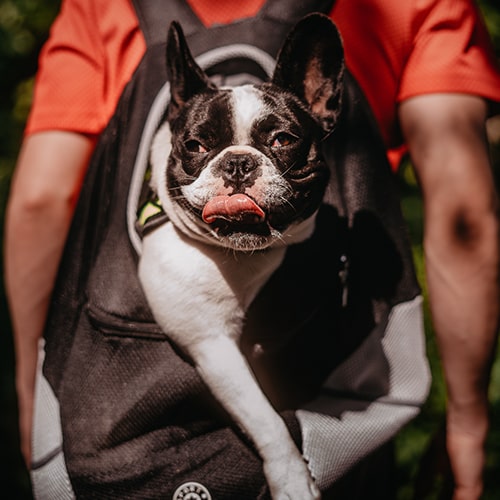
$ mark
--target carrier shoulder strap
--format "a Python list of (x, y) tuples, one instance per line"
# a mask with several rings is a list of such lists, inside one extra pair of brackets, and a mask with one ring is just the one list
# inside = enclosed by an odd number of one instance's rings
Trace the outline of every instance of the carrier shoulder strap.
[(316, 12), (328, 13), (334, 4), (334, 0), (313, 0), (306, 2), (302, 0), (284, 0), (266, 1), (255, 16), (238, 20), (231, 23), (206, 27), (185, 0), (175, 0), (168, 2), (168, 8), (163, 0), (150, 0), (146, 2), (139, 0), (133, 0), (141, 29), (144, 34), (147, 46), (151, 46), (165, 42), (167, 27), (167, 20), (175, 20), (181, 23), (191, 50), (195, 56), (211, 48), (222, 47), (236, 40), (240, 43), (247, 43), (272, 48), (271, 55), (275, 56), (277, 51), (281, 46), (284, 36), (297, 21), (309, 13)]
[[(138, 18), (140, 27), (148, 47), (160, 43), (165, 42), (168, 26), (166, 16), (172, 20), (177, 20), (181, 23), (186, 34), (195, 32), (203, 28), (203, 24), (201, 22), (188, 5), (186, 1), (178, 0), (173, 0), (169, 1), (167, 6), (165, 0), (151, 0), (145, 1), (137, 0), (133, 0), (134, 7)], [(168, 11), (168, 16), (163, 15), (165, 11)]]

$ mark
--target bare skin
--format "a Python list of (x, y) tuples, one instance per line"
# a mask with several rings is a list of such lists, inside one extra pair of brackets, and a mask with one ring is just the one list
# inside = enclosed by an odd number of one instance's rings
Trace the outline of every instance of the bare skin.
[(5, 281), (14, 332), (16, 359), (16, 385), (18, 396), (22, 453), (29, 466), (31, 451), (30, 440), (38, 341), (42, 334), (54, 281), (83, 175), (95, 142), (91, 139), (75, 133), (50, 131), (32, 135), (25, 140), (20, 153), (12, 185), (7, 209), (5, 235)]
[(485, 129), (487, 106), (482, 99), (472, 96), (447, 94), (422, 96), (409, 99), (400, 106), (399, 116), (423, 193), (425, 216), (424, 244), (426, 269), (432, 315), (448, 390), (447, 417), (447, 446), (455, 481), (454, 500), (470, 500), (479, 498), (483, 489), (482, 474), (485, 459), (484, 446), (488, 428), (488, 400), (487, 395), (491, 363), (494, 354), (498, 324), (499, 302), (498, 278), (499, 252), (497, 201), (488, 154)]

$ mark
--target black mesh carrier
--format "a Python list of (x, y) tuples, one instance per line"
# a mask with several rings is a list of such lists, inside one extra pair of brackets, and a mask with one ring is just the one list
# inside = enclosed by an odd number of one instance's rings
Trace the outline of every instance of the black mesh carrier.
[[(216, 81), (230, 84), (267, 78), (286, 34), (301, 17), (313, 11), (330, 12), (332, 1), (270, 1), (255, 18), (206, 29), (183, 1), (137, 0), (135, 5), (148, 50), (121, 98), (115, 113), (101, 137), (85, 179), (59, 273), (45, 335), (43, 371), (38, 378), (32, 479), (37, 498), (116, 498), (120, 499), (181, 498), (190, 491), (194, 498), (235, 499), (268, 498), (260, 460), (250, 442), (236, 429), (213, 399), (188, 360), (182, 357), (155, 323), (135, 274), (141, 242), (135, 222), (151, 142), (169, 99), (164, 60), (167, 29), (171, 20), (180, 20), (191, 49), (201, 65)], [(284, 262), (250, 307), (242, 345), (260, 382), (307, 459), (320, 488), (325, 491), (353, 465), (390, 438), (417, 413), (427, 394), (429, 377), (424, 350), (421, 299), (395, 185), (376, 126), (363, 97), (352, 78), (347, 73), (342, 120), (324, 147), (332, 170), (331, 181), (318, 216), (316, 231), (310, 240), (289, 248)], [(260, 356), (252, 356), (258, 343)]]

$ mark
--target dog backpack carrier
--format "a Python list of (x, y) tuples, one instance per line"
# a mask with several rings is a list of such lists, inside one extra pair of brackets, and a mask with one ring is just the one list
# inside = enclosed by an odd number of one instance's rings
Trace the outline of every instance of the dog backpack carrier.
[[(84, 182), (60, 268), (41, 350), (36, 391), (32, 478), (36, 498), (53, 500), (74, 498), (125, 499), (245, 499), (270, 498), (260, 459), (248, 438), (234, 425), (210, 393), (189, 360), (170, 341), (155, 322), (136, 275), (141, 247), (141, 230), (162, 222), (161, 212), (141, 225), (137, 221), (143, 202), (151, 141), (163, 119), (170, 96), (165, 64), (165, 47), (169, 23), (177, 19), (199, 64), (216, 83), (226, 85), (266, 80), (272, 74), (275, 58), (288, 32), (299, 19), (314, 11), (329, 13), (333, 1), (267, 1), (256, 17), (207, 29), (182, 0), (134, 2), (148, 49), (124, 91), (115, 112), (98, 143)], [(284, 260), (250, 306), (244, 328), (241, 347), (266, 394), (283, 419), (325, 496), (352, 467), (394, 436), (403, 425), (416, 416), (429, 388), (429, 373), (425, 355), (421, 299), (394, 180), (378, 130), (363, 97), (352, 77), (346, 72), (341, 119), (324, 145), (332, 176), (317, 218), (315, 233), (307, 241), (288, 247)]]

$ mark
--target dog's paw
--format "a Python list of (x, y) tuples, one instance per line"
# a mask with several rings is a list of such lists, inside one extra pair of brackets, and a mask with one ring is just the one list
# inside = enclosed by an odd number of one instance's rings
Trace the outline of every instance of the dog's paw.
[(275, 463), (264, 463), (264, 470), (273, 500), (321, 500), (321, 495), (320, 491), (311, 475), (306, 463), (300, 455), (301, 454), (294, 454), (286, 460)]

